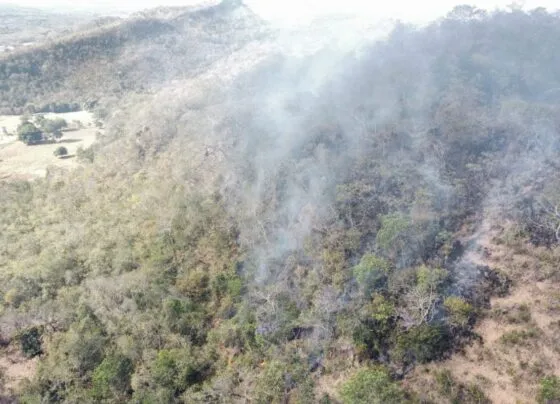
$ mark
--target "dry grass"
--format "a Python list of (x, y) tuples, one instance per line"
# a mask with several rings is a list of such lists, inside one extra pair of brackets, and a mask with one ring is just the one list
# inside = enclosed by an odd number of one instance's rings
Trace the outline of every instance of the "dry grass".
[(35, 375), (39, 357), (31, 359), (26, 358), (14, 344), (7, 347), (7, 348), (0, 350), (0, 375), (2, 375), (2, 379), (0, 381), (0, 394), (11, 395), (17, 393), (20, 383), (31, 378)]
[(526, 403), (535, 402), (538, 384), (543, 376), (553, 374), (560, 376), (560, 341), (559, 332), (560, 295), (556, 281), (554, 262), (560, 251), (536, 248), (519, 237), (508, 237), (512, 230), (504, 227), (489, 229), (487, 234), (478, 239), (478, 247), (471, 258), (478, 264), (490, 266), (506, 273), (515, 282), (509, 296), (492, 298), (491, 307), (473, 330), (482, 337), (481, 342), (474, 342), (460, 353), (443, 362), (418, 367), (405, 382), (421, 395), (437, 402), (450, 402), (439, 392), (435, 375), (442, 370), (448, 370), (455, 380), (480, 387), (493, 403)]

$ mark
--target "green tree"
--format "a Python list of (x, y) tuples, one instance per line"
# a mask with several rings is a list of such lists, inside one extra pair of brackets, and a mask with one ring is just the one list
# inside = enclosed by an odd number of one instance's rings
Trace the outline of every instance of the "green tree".
[(42, 349), (41, 334), (40, 330), (36, 327), (31, 328), (26, 330), (20, 334), (19, 338), (21, 346), (22, 351), (25, 356), (29, 358), (33, 357), (42, 353)]
[(367, 293), (371, 292), (375, 288), (381, 286), (390, 270), (390, 263), (384, 259), (371, 254), (365, 254), (361, 259), (358, 265), (354, 267), (353, 272), (357, 282), (363, 290)]
[(400, 252), (404, 249), (406, 242), (406, 237), (410, 227), (410, 222), (408, 217), (400, 213), (391, 213), (393, 214), (384, 215), (381, 219), (381, 227), (376, 236), (376, 243), (384, 252), (388, 253), (391, 258), (395, 258), (399, 252)]
[(180, 394), (186, 390), (191, 386), (198, 383), (203, 380), (207, 371), (209, 370), (210, 366), (202, 352), (195, 353), (189, 349), (165, 349), (159, 351), (151, 367), (151, 372), (153, 379), (158, 387), (162, 387), (165, 390), (171, 390), (176, 395)]
[(49, 119), (47, 119), (43, 118), (39, 123), (40, 127), (44, 132), (54, 134), (60, 131), (68, 126), (67, 121), (61, 118)]
[(94, 398), (108, 398), (112, 396), (119, 396), (124, 395), (130, 390), (130, 381), (133, 370), (133, 365), (131, 359), (120, 355), (106, 357), (93, 372), (92, 379), (92, 386)]
[(423, 265), (418, 268), (416, 273), (417, 283), (418, 288), (425, 292), (433, 292), (437, 291), (442, 284), (447, 280), (449, 274), (447, 270), (439, 268), (431, 268)]
[(32, 123), (28, 121), (25, 121), (20, 124), (17, 129), (18, 139), (19, 140), (28, 145), (40, 143), (43, 139), (43, 135), (41, 131)]

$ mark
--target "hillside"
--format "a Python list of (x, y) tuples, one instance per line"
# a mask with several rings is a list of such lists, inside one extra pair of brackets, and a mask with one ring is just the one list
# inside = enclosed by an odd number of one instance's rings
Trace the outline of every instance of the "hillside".
[(554, 403), (560, 401), (560, 369), (557, 343), (558, 305), (560, 111), (559, 74), (560, 16), (541, 9), (486, 12), (462, 5), (424, 28), (397, 23), (389, 33), (338, 36), (332, 24), (355, 24), (324, 20), (308, 28), (273, 29), (236, 1), (196, 9), (158, 9), (66, 38), (50, 45), (1, 59), (5, 108), (16, 110), (53, 103), (86, 103), (104, 123), (104, 137), (87, 149), (89, 158), (68, 171), (52, 170), (36, 181), (0, 181), (0, 399), (17, 402), (196, 403)]

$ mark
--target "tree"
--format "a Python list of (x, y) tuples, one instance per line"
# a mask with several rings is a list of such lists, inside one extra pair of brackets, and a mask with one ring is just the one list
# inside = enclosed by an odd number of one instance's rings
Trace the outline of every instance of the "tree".
[(19, 337), (23, 354), (28, 358), (31, 358), (42, 353), (41, 332), (37, 327), (33, 327), (29, 329), (22, 332)]
[(61, 157), (66, 156), (68, 155), (68, 151), (66, 147), (61, 146), (57, 148), (53, 153), (55, 157)]
[(42, 115), (38, 115), (35, 120), (37, 124), (41, 129), (45, 133), (49, 134), (49, 137), (54, 137), (55, 139), (59, 139), (63, 136), (62, 133), (62, 129), (68, 127), (67, 121), (61, 118), (49, 119), (44, 118)]
[(68, 126), (67, 121), (61, 118), (56, 118), (54, 119), (42, 119), (40, 125), (41, 128), (44, 132), (53, 134), (60, 131)]
[(410, 227), (410, 222), (408, 217), (401, 213), (398, 212), (385, 215), (381, 218), (381, 227), (376, 236), (376, 242), (379, 248), (388, 254), (390, 258), (396, 258), (406, 246), (406, 237)]
[(101, 363), (93, 372), (92, 378), (93, 392), (97, 398), (107, 398), (113, 395), (118, 396), (126, 393), (130, 388), (130, 381), (133, 370), (133, 366), (132, 362), (129, 358), (119, 355), (106, 357)]
[(439, 299), (439, 290), (447, 278), (449, 273), (444, 269), (436, 268), (430, 268), (426, 266), (421, 266), (416, 271), (416, 284), (407, 293), (402, 296), (402, 300), (404, 304), (399, 313), (406, 327), (415, 326), (431, 322), (435, 314), (436, 304)]
[(371, 290), (382, 285), (382, 284), (390, 270), (390, 263), (384, 259), (371, 254), (365, 254), (361, 259), (359, 264), (355, 266), (353, 270), (356, 280), (362, 289), (367, 293), (371, 292)]
[(38, 144), (43, 140), (43, 135), (41, 131), (32, 123), (28, 121), (24, 121), (19, 125), (17, 129), (18, 139), (27, 145)]

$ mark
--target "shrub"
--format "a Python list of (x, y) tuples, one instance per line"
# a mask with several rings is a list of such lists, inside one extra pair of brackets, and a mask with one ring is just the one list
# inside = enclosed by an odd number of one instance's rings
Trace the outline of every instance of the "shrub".
[(167, 390), (171, 390), (178, 394), (182, 393), (191, 386), (200, 382), (206, 377), (210, 367), (209, 362), (200, 354), (196, 355), (189, 349), (165, 349), (159, 351), (156, 358), (151, 367), (151, 374), (157, 386)]
[(408, 230), (410, 225), (409, 219), (405, 216), (399, 213), (394, 213), (383, 216), (381, 220), (382, 224), (380, 229), (377, 234), (376, 239), (377, 245), (384, 250), (391, 251), (402, 247), (403, 240), (400, 240)]
[(451, 373), (448, 369), (441, 370), (436, 373), (435, 377), (438, 387), (439, 392), (443, 395), (447, 397), (454, 397), (457, 393), (459, 387), (456, 382)]
[(531, 310), (527, 304), (522, 304), (517, 307), (514, 307), (507, 315), (507, 322), (516, 324), (529, 323), (531, 320)]
[(396, 313), (394, 305), (382, 295), (379, 294), (374, 296), (371, 303), (368, 307), (368, 311), (373, 319), (381, 323), (386, 323), (390, 321)]
[(266, 365), (266, 366), (260, 377), (259, 377), (255, 391), (256, 403), (280, 403), (284, 401), (286, 390), (287, 390), (285, 377), (286, 369), (283, 363), (279, 361), (272, 361)]
[(474, 310), (473, 306), (460, 297), (454, 296), (450, 296), (445, 299), (443, 304), (449, 315), (449, 320), (452, 325), (463, 327), (467, 326), (469, 322), (474, 314)]
[(422, 325), (412, 328), (397, 338), (396, 353), (400, 358), (406, 362), (415, 360), (419, 362), (423, 363), (440, 358), (446, 350), (450, 348), (451, 340), (448, 331), (443, 325), (422, 324)]
[(374, 404), (401, 403), (405, 401), (405, 395), (403, 391), (391, 378), (388, 372), (382, 367), (365, 369), (361, 370), (348, 380), (343, 386), (340, 393), (343, 403), (354, 404)]
[(420, 289), (424, 291), (435, 291), (444, 283), (448, 276), (448, 271), (444, 269), (438, 268), (430, 268), (426, 266), (422, 266), (416, 271), (417, 284)]
[(41, 332), (37, 327), (33, 327), (29, 329), (22, 332), (19, 336), (19, 340), (21, 345), (21, 349), (23, 353), (27, 358), (31, 358), (38, 355), (42, 353)]
[(60, 146), (53, 152), (53, 155), (56, 157), (62, 157), (68, 155), (68, 151), (66, 147)]
[(77, 148), (76, 155), (78, 159), (78, 160), (91, 163), (94, 161), (94, 151), (92, 146), (85, 148), (85, 149), (81, 146)]
[(491, 402), (480, 388), (475, 384), (469, 384), (467, 385), (457, 382), (449, 370), (445, 369), (444, 370), (437, 372), (435, 376), (438, 388), (440, 394), (447, 398), (449, 398), (451, 403), (461, 403), (484, 404), (490, 404)]
[(313, 382), (309, 374), (308, 368), (307, 364), (302, 363), (297, 357), (287, 361), (275, 360), (268, 361), (263, 370), (258, 377), (254, 392), (254, 401), (257, 403), (269, 404), (267, 403), (283, 403), (287, 402), (304, 404), (309, 403), (316, 402), (313, 387)]
[(505, 345), (519, 345), (526, 344), (528, 340), (538, 337), (541, 331), (534, 327), (531, 327), (526, 330), (515, 330), (504, 333), (500, 338), (500, 342)]
[(543, 378), (540, 382), (539, 390), (537, 398), (538, 403), (548, 404), (559, 403), (560, 401), (560, 377), (554, 376), (548, 376)]

